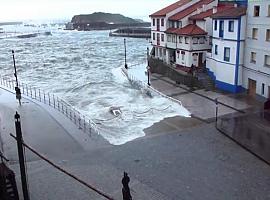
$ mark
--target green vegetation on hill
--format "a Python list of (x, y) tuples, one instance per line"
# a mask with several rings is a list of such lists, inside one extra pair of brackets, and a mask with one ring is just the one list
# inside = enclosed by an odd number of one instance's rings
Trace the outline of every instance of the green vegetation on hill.
[(130, 23), (128, 24), (134, 23), (138, 23), (138, 21), (128, 17), (126, 17), (120, 14), (115, 14), (99, 12), (96, 12), (92, 14), (82, 15), (76, 15), (73, 17), (71, 22), (75, 24), (78, 23), (92, 23), (101, 22), (118, 24), (125, 23)]

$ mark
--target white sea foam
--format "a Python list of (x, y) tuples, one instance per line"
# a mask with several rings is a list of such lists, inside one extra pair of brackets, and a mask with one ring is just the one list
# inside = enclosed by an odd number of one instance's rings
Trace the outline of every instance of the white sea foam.
[[(133, 87), (122, 74), (120, 68), (124, 63), (123, 38), (108, 37), (109, 31), (103, 31), (81, 32), (59, 31), (52, 31), (52, 36), (42, 36), (34, 38), (1, 40), (0, 47), (0, 73), (4, 75), (13, 77), (13, 71), (11, 49), (15, 49), (15, 57), (17, 61), (18, 75), (19, 80), (46, 91), (54, 93), (67, 101), (83, 113), (98, 123), (99, 130), (103, 137), (107, 139), (111, 144), (120, 145), (145, 135), (144, 129), (161, 120), (167, 117), (180, 116), (189, 116), (189, 112), (178, 104), (171, 101), (158, 95), (151, 98), (143, 93), (140, 89)], [(128, 67), (136, 63), (141, 63), (146, 60), (146, 48), (151, 45), (144, 39), (127, 39), (127, 55)], [(147, 78), (145, 74), (146, 69), (144, 65), (138, 66), (130, 67), (129, 72), (142, 81), (146, 82)], [(120, 106), (123, 113), (121, 117), (113, 119), (109, 111), (110, 106)]]

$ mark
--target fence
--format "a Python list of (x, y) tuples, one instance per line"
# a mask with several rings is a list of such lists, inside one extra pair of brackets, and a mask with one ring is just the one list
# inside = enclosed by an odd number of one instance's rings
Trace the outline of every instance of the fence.
[[(71, 105), (62, 99), (58, 97), (53, 94), (47, 93), (46, 92), (36, 88), (37, 87), (32, 87), (26, 84), (19, 82), (19, 88), (21, 89), (21, 93), (33, 99), (50, 106), (51, 107), (57, 110), (67, 117), (71, 121), (80, 129), (84, 132), (89, 134), (91, 137), (92, 133), (99, 133), (98, 130), (97, 125), (90, 119), (84, 115), (82, 114)], [(11, 90), (13, 90), (16, 86), (16, 81), (11, 79), (0, 77), (1, 82), (0, 83), (2, 85)]]
[(135, 85), (135, 88), (140, 89), (145, 89), (147, 91), (151, 91), (158, 95), (168, 99), (173, 102), (176, 103), (180, 104), (180, 106), (182, 106), (182, 102), (178, 100), (168, 96), (162, 93), (145, 83), (134, 76), (128, 73), (128, 70), (124, 68), (122, 68), (122, 71), (123, 73), (127, 78), (134, 87)]
[(156, 73), (164, 75), (168, 77), (177, 83), (187, 85), (187, 86), (192, 88), (195, 87), (199, 88), (203, 88), (203, 86), (202, 82), (197, 79), (199, 78), (194, 77), (191, 75), (185, 72), (181, 72), (181, 70), (177, 70), (170, 65), (169, 65), (165, 63), (161, 60), (151, 57), (149, 59), (149, 64), (152, 73)]

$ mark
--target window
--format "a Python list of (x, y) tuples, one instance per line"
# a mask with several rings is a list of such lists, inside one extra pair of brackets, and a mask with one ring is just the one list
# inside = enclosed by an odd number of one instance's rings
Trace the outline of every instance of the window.
[(229, 62), (230, 60), (230, 48), (226, 47), (224, 49), (224, 61), (225, 61)]
[(162, 17), (161, 22), (161, 26), (164, 26), (164, 19)]
[(217, 20), (214, 20), (214, 30), (217, 30)]
[(176, 36), (174, 34), (172, 37), (172, 42), (175, 43), (176, 43)]
[(183, 61), (185, 58), (185, 51), (181, 51), (182, 59)]
[(254, 17), (258, 17), (260, 14), (260, 6), (254, 6)]
[(202, 37), (200, 38), (199, 39), (199, 44), (204, 44), (205, 43), (205, 39), (206, 38)]
[(270, 42), (270, 29), (267, 29), (266, 32), (266, 41)]
[(189, 38), (187, 37), (185, 37), (185, 44), (188, 44), (189, 42)]
[(253, 28), (252, 31), (252, 39), (257, 39), (258, 37), (258, 28)]
[(270, 55), (265, 55), (265, 67), (270, 67)]
[(234, 21), (229, 21), (228, 31), (230, 32), (234, 32)]
[(155, 33), (153, 33), (153, 40), (155, 40)]
[(179, 36), (179, 43), (182, 43), (182, 36)]
[(270, 5), (268, 5), (268, 17), (270, 17)]
[(265, 85), (266, 84), (262, 83), (261, 94), (264, 95), (265, 93)]
[(195, 37), (193, 39), (193, 44), (198, 44), (198, 39), (199, 38)]
[(153, 26), (155, 26), (155, 20), (154, 18), (152, 22)]
[(215, 55), (218, 55), (218, 45), (215, 45)]
[(161, 34), (161, 41), (164, 42), (164, 34)]
[(171, 35), (168, 35), (167, 37), (167, 41), (170, 42), (172, 41), (172, 39)]
[(252, 63), (256, 63), (256, 53), (255, 52), (251, 52), (251, 57), (250, 62)]

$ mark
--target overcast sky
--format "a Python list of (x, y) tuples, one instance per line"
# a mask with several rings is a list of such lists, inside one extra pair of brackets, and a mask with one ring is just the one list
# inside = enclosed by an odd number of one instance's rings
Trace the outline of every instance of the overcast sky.
[(0, 21), (28, 20), (31, 19), (35, 20), (44, 19), (70, 19), (73, 15), (78, 14), (89, 14), (96, 11), (108, 12), (115, 13), (119, 13), (131, 17), (139, 18), (148, 19), (148, 15), (172, 3), (178, 1), (176, 0), (121, 0), (0, 0)]

